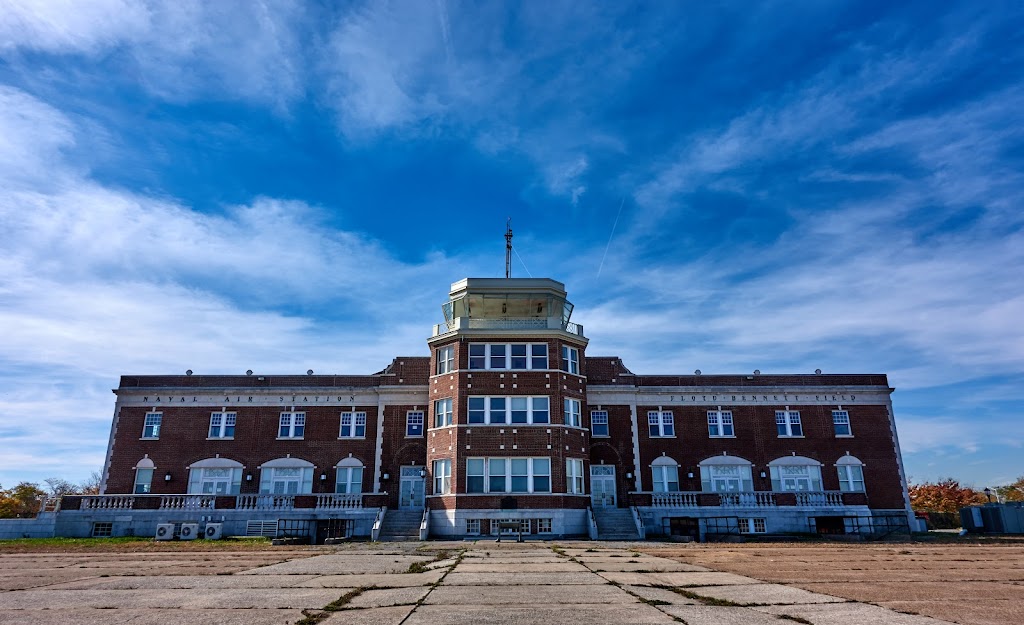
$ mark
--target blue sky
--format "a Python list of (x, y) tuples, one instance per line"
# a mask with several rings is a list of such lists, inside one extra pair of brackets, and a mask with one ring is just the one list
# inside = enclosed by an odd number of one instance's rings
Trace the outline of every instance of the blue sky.
[(596, 355), (620, 355), (634, 372), (888, 372), (909, 475), (918, 481), (951, 475), (981, 488), (1024, 475), (1024, 328), (1024, 10), (1018, 2), (544, 3), (373, 2), (344, 4), (0, 0), (0, 485), (55, 476), (78, 481), (102, 466), (119, 374), (272, 372), (371, 373), (398, 355), (427, 355), (425, 342), (450, 283), (464, 276), (503, 276), (505, 219), (512, 217), (517, 253), (513, 275), (549, 276), (565, 282)]

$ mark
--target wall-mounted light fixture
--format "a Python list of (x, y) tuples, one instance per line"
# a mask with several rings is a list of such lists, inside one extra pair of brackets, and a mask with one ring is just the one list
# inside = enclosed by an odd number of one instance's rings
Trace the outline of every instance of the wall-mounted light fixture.
[(694, 474), (693, 472), (689, 472), (688, 471), (687, 476), (689, 479), (693, 479), (694, 478)]
[(386, 472), (382, 474), (382, 480), (389, 480), (390, 476), (389, 473)]
[(633, 479), (633, 474), (631, 473), (627, 473), (626, 476), (627, 479)]
[(252, 481), (253, 477), (252, 474), (247, 474), (245, 479), (247, 480), (245, 481)]
[(325, 474), (321, 474), (320, 476), (320, 480), (323, 481), (324, 481), (327, 479), (327, 475)]
[(425, 470), (420, 470), (419, 475), (421, 478), (425, 478), (427, 473), (426, 472)]
[(765, 471), (761, 471), (760, 474), (759, 474), (762, 479), (767, 477), (767, 473)]
[(170, 472), (166, 472), (164, 479), (167, 483), (168, 482), (172, 480), (172, 475)]

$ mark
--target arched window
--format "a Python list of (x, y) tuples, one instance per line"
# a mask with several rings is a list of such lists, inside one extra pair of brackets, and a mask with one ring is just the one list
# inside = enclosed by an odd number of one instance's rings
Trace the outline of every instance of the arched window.
[(673, 459), (666, 456), (662, 456), (657, 458), (653, 461), (651, 466), (653, 479), (653, 492), (679, 492), (678, 464)]
[(296, 458), (286, 457), (269, 461), (258, 467), (261, 471), (260, 494), (312, 494), (312, 484), (314, 467), (312, 463)]
[(702, 492), (748, 492), (753, 491), (752, 476), (752, 464), (745, 459), (735, 456), (722, 455), (709, 458), (698, 463), (701, 476)]
[(789, 456), (776, 459), (769, 463), (773, 491), (783, 492), (788, 491), (822, 491), (821, 470), (821, 463), (810, 458), (799, 456)]
[(218, 457), (205, 459), (192, 464), (188, 468), (190, 472), (188, 494), (215, 494), (219, 495), (238, 494), (240, 490), (241, 477), (244, 467), (240, 462)]
[(350, 457), (342, 460), (335, 466), (337, 475), (336, 480), (335, 493), (346, 494), (357, 494), (362, 492), (362, 480), (364, 467), (358, 459)]
[(848, 454), (838, 460), (835, 465), (837, 469), (841, 492), (863, 492), (865, 488), (863, 472), (863, 463), (855, 457)]
[(154, 462), (146, 455), (134, 466), (136, 474), (133, 491), (136, 494), (149, 494), (151, 491), (151, 486), (155, 468)]

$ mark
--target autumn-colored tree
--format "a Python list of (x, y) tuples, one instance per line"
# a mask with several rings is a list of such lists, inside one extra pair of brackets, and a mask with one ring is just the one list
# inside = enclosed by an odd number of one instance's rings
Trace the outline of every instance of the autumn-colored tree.
[(912, 508), (918, 512), (937, 512), (958, 513), (961, 508), (987, 502), (986, 497), (971, 488), (962, 486), (958, 481), (952, 478), (944, 478), (934, 483), (928, 482), (909, 485), (909, 492)]
[(22, 482), (13, 488), (6, 490), (0, 489), (0, 518), (14, 518), (34, 516), (38, 511), (43, 498), (46, 496), (46, 492), (40, 489), (36, 483)]
[(1010, 484), (997, 487), (995, 490), (998, 495), (1000, 501), (1024, 501), (1024, 476), (1020, 476), (1017, 480)]

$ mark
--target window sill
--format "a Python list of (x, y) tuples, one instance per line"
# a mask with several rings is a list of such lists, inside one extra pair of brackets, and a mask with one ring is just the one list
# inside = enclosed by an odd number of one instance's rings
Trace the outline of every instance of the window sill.
[(734, 435), (709, 435), (709, 438), (716, 439), (734, 439), (737, 437)]
[(339, 436), (337, 440), (364, 440), (367, 438), (364, 436)]
[(611, 438), (610, 435), (597, 435), (592, 433), (591, 436), (593, 438), (599, 438), (604, 439)]
[(139, 440), (144, 441), (155, 440), (159, 440), (159, 437), (140, 437)]
[(405, 438), (408, 439), (421, 439), (425, 437), (425, 434), (413, 435), (406, 434)]
[(282, 441), (287, 440), (304, 440), (304, 437), (277, 437), (276, 440)]
[(777, 438), (786, 439), (800, 439), (807, 438), (803, 435), (778, 435)]
[(234, 437), (207, 437), (206, 441), (207, 440), (209, 441), (220, 440), (234, 440)]
[(674, 439), (678, 437), (674, 435), (670, 435), (672, 436), (649, 436), (649, 438), (654, 439)]
[(854, 438), (854, 435), (850, 434), (843, 434), (845, 435), (836, 434), (835, 437), (838, 438)]

